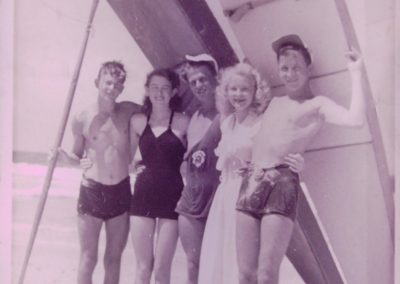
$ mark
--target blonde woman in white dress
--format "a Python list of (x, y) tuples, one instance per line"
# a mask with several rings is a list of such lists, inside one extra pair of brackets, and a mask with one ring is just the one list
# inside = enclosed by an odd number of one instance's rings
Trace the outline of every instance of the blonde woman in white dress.
[[(236, 232), (236, 214), (235, 207), (242, 179), (239, 173), (240, 169), (247, 167), (252, 155), (253, 140), (260, 127), (260, 115), (264, 110), (270, 99), (270, 90), (268, 84), (260, 78), (259, 73), (247, 63), (240, 63), (228, 68), (222, 74), (220, 84), (217, 89), (217, 108), (221, 115), (221, 129), (222, 137), (215, 152), (218, 157), (217, 169), (221, 171), (220, 183), (214, 198), (206, 225), (201, 251), (199, 277), (199, 284), (221, 284), (226, 283), (233, 284), (238, 283), (238, 273), (235, 238)], [(288, 165), (294, 168), (302, 168), (304, 160), (296, 155), (288, 155)]]

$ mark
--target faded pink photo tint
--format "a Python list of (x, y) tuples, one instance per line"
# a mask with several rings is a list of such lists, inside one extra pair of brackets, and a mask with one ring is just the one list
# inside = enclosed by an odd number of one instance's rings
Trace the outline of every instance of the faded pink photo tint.
[[(311, 283), (307, 279), (322, 279), (326, 282), (336, 283), (395, 283), (399, 257), (394, 250), (399, 238), (396, 226), (399, 198), (394, 193), (396, 170), (395, 86), (398, 80), (393, 67), (398, 51), (395, 37), (399, 19), (394, 0), (374, 1), (327, 0), (294, 1), (234, 0), (164, 1), (100, 0), (93, 16), (93, 23), (87, 28), (94, 1), (52, 1), (48, 0), (0, 1), (0, 196), (1, 204), (0, 283), (18, 283), (25, 265), (24, 283), (77, 283), (80, 249), (77, 222), (77, 205), (83, 169), (58, 163), (49, 179), (49, 187), (29, 258), (27, 253), (49, 167), (48, 157), (62, 128), (63, 114), (76, 70), (80, 69), (72, 103), (64, 130), (61, 146), (70, 152), (74, 140), (71, 123), (74, 115), (97, 100), (96, 79), (100, 65), (107, 60), (121, 61), (128, 72), (124, 90), (118, 100), (141, 104), (145, 95), (146, 74), (155, 68), (175, 66), (189, 54), (209, 53), (214, 56), (222, 69), (238, 61), (245, 61), (255, 66), (270, 83), (274, 94), (281, 95), (283, 89), (276, 70), (276, 57), (270, 43), (284, 34), (295, 33), (300, 35), (310, 50), (313, 60), (311, 84), (316, 93), (329, 97), (345, 107), (349, 104), (351, 88), (343, 54), (351, 45), (359, 48), (364, 59), (366, 80), (364, 84), (368, 99), (368, 123), (360, 129), (345, 130), (330, 126), (325, 127), (305, 153), (305, 167), (301, 175), (302, 195), (294, 239), (299, 249), (288, 250), (280, 268), (280, 283)], [(137, 273), (132, 239), (130, 234), (122, 256), (119, 284), (132, 283)], [(179, 240), (171, 267), (171, 283), (184, 283), (187, 279), (187, 257)], [(103, 260), (106, 244), (104, 224), (99, 239), (98, 259), (93, 274), (93, 283), (102, 283), (105, 275)], [(79, 59), (87, 32), (87, 42), (81, 64)], [(135, 184), (136, 174), (131, 174), (131, 186)]]

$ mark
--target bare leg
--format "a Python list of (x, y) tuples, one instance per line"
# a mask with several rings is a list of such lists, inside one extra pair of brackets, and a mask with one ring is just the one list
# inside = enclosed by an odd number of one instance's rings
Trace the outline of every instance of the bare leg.
[(130, 220), (131, 228), (131, 232), (132, 240), (136, 258), (136, 271), (135, 284), (146, 284), (150, 283), (151, 275), (153, 268), (154, 259), (153, 254), (153, 247), (155, 228), (156, 223), (155, 219), (151, 218), (135, 216), (131, 216)]
[(155, 281), (156, 284), (160, 284), (162, 283), (169, 284), (170, 282), (171, 267), (172, 261), (175, 251), (178, 238), (178, 224), (177, 220), (165, 219), (158, 219), (157, 238), (157, 242), (155, 252), (155, 263), (154, 267)]
[(187, 261), (188, 270), (187, 275), (188, 278), (186, 284), (197, 284), (198, 280), (199, 267), (201, 247), (205, 227), (206, 219), (198, 219), (179, 215), (178, 222), (179, 232), (179, 236), (181, 240), (182, 245), (186, 255)]
[(104, 284), (118, 284), (119, 282), (120, 270), (122, 253), (126, 245), (127, 240), (129, 232), (129, 216), (127, 212), (121, 215), (106, 221), (105, 228), (106, 226), (106, 246), (104, 259), (105, 275)]
[(237, 214), (236, 241), (237, 253), (239, 272), (239, 284), (257, 284), (257, 273), (258, 263), (260, 244), (260, 227), (261, 221), (245, 213), (238, 211)]
[(269, 215), (265, 215), (262, 219), (261, 224), (261, 240), (259, 264), (258, 277), (258, 284), (278, 284), (279, 280), (279, 269), (282, 261), (285, 254), (291, 238), (294, 226), (294, 222), (290, 218), (276, 214)]
[(98, 248), (99, 236), (103, 221), (101, 219), (93, 217), (84, 213), (83, 215), (78, 215), (78, 229), (80, 245), (80, 258), (78, 270), (78, 284), (92, 284), (92, 275), (97, 262), (98, 252)]

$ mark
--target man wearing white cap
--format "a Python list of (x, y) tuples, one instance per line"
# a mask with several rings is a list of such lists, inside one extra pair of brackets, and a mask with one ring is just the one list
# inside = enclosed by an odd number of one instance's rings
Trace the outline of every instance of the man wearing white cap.
[(354, 49), (345, 54), (348, 58), (348, 68), (352, 81), (352, 91), (350, 107), (347, 109), (338, 105), (327, 97), (314, 95), (310, 86), (310, 79), (312, 58), (307, 48), (299, 36), (293, 34), (284, 36), (273, 42), (272, 47), (277, 54), (278, 72), (285, 89), (285, 96), (273, 98), (263, 116), (260, 132), (256, 135), (253, 150), (252, 166), (244, 178), (237, 203), (237, 248), (240, 283), (259, 283), (278, 284), (280, 265), (292, 235), (294, 222), (296, 216), (297, 198), (300, 188), (298, 175), (284, 165), (284, 157), (289, 153), (303, 153), (325, 122), (343, 126), (352, 127), (361, 126), (365, 119), (365, 105), (361, 82), (361, 68), (362, 62), (360, 54)]
[(216, 76), (218, 71), (218, 65), (214, 58), (206, 53), (194, 56), (186, 55), (189, 66), (187, 73), (187, 78), (190, 88), (196, 99), (200, 102), (200, 106), (196, 112), (192, 115), (188, 128), (187, 134), (188, 146), (186, 156), (186, 162), (182, 167), (186, 173), (186, 183), (176, 209), (179, 214), (178, 225), (182, 245), (187, 257), (188, 270), (186, 283), (197, 283), (201, 245), (206, 221), (210, 207), (214, 194), (219, 182), (219, 173), (216, 169), (216, 157), (214, 151), (218, 144), (220, 137), (219, 119), (217, 117), (217, 111), (215, 105), (215, 91), (217, 84)]

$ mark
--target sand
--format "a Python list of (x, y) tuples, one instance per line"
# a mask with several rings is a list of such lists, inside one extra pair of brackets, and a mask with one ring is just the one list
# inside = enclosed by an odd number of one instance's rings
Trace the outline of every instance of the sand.
[[(30, 260), (25, 279), (26, 284), (48, 283), (67, 284), (76, 283), (77, 266), (79, 257), (79, 246), (76, 225), (76, 203), (80, 178), (80, 169), (68, 168), (57, 168), (55, 172)], [(12, 273), (13, 283), (17, 283), (26, 249), (36, 209), (42, 188), (46, 167), (41, 165), (19, 163), (14, 165), (13, 182), (13, 239), (12, 252), (13, 256), (12, 265), (13, 269)], [(130, 238), (123, 254), (120, 284), (132, 284), (135, 273), (135, 259), (132, 244)], [(179, 242), (173, 262), (171, 284), (183, 284), (186, 276), (186, 266), (184, 253)], [(304, 283), (286, 258), (281, 268), (281, 284), (300, 284)], [(103, 230), (100, 237), (99, 262), (93, 275), (93, 283), (102, 283), (104, 272), (102, 265), (102, 259), (105, 243), (104, 232)]]

